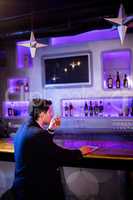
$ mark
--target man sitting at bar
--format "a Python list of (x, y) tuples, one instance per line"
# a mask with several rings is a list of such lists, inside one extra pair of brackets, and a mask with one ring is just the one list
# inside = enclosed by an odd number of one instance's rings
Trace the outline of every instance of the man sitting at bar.
[[(61, 183), (61, 179), (59, 167), (63, 165), (64, 162), (69, 161), (74, 161), (81, 159), (83, 155), (87, 154), (89, 151), (89, 147), (86, 146), (82, 147), (78, 150), (71, 150), (63, 148), (59, 146), (53, 142), (53, 136), (54, 130), (60, 126), (60, 118), (58, 117), (53, 118), (53, 113), (52, 102), (48, 100), (34, 99), (30, 105), (30, 118), (28, 121), (21, 125), (16, 134), (14, 146), (15, 148), (15, 159), (16, 165), (15, 174), (15, 178), (13, 186), (13, 189), (15, 193), (15, 199), (20, 200), (52, 200), (56, 199), (59, 200), (63, 200), (64, 198), (63, 188)], [(49, 128), (44, 128), (47, 124)]]

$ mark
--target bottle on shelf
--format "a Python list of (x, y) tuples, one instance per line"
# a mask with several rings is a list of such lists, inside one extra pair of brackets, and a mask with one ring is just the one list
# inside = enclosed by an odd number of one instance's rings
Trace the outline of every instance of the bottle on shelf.
[(21, 88), (22, 87), (24, 83), (23, 84), (23, 80), (19, 79), (15, 82), (15, 88), (16, 92), (20, 92)]
[(10, 107), (8, 107), (8, 115), (9, 117), (13, 115), (12, 108)]
[(29, 92), (29, 84), (27, 80), (24, 84), (24, 92)]
[(103, 102), (101, 100), (99, 103), (99, 115), (102, 116), (103, 116), (104, 106), (103, 107)]
[(124, 88), (128, 88), (128, 83), (127, 74), (124, 75), (123, 86)]
[(122, 117), (124, 114), (123, 104), (121, 103), (120, 102), (119, 108), (118, 117)]
[(95, 101), (94, 110), (94, 115), (97, 116), (98, 116), (99, 112), (99, 108), (98, 103), (99, 102)]
[(89, 109), (87, 102), (85, 102), (84, 107), (84, 114), (87, 118), (88, 115)]
[(18, 92), (20, 92), (20, 85), (19, 81), (16, 81), (15, 87), (15, 91)]
[(130, 110), (131, 110), (130, 113), (132, 117), (133, 115), (133, 100), (132, 98)]
[(65, 103), (64, 110), (65, 117), (68, 117), (68, 114), (69, 108), (67, 103)]
[(126, 117), (129, 116), (129, 108), (127, 104), (124, 109), (124, 113)]
[(111, 89), (112, 87), (113, 89), (113, 79), (110, 73), (109, 76), (107, 80), (107, 87)]
[(73, 107), (72, 103), (69, 104), (69, 108), (70, 116), (74, 115), (73, 114)]
[(89, 112), (90, 116), (93, 116), (93, 108), (92, 101), (90, 101), (89, 108)]
[(116, 79), (116, 88), (120, 88), (121, 87), (120, 80), (120, 76), (118, 71), (117, 70)]
[(14, 111), (13, 102), (8, 108), (8, 115), (9, 117), (14, 116)]

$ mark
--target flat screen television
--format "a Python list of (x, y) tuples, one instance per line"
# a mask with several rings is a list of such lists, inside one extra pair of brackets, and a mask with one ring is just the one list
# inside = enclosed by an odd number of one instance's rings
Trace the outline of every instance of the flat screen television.
[(91, 85), (91, 53), (87, 53), (89, 52), (86, 53), (64, 54), (48, 56), (43, 57), (43, 65), (45, 77), (45, 87), (64, 86), (70, 86), (87, 85)]

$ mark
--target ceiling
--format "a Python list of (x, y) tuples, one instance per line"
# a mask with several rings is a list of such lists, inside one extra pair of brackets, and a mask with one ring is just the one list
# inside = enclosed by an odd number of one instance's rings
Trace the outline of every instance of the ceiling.
[[(122, 0), (124, 1), (118, 0), (0, 0), (0, 39), (8, 38), (19, 39), (28, 39), (32, 29), (34, 32), (36, 37), (50, 37), (57, 36), (72, 35), (80, 33), (87, 31), (100, 29), (111, 28), (112, 24), (105, 20), (104, 21), (104, 17), (117, 17), (121, 1), (124, 6), (127, 15), (133, 15), (133, 8), (131, 4), (133, 2), (130, 0)], [(132, 31), (133, 27), (129, 28), (128, 27), (128, 31)]]

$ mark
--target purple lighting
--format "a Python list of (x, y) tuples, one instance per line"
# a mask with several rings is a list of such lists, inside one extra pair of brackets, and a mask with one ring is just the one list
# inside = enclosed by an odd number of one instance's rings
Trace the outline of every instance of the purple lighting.
[(119, 68), (119, 66), (121, 67), (129, 65), (127, 66), (130, 67), (131, 61), (131, 51), (126, 49), (127, 50), (119, 50), (109, 51), (103, 52), (103, 60), (104, 62), (108, 62), (107, 65), (109, 65), (109, 63), (112, 63), (113, 60), (113, 65), (114, 63), (116, 67), (116, 64)]
[(26, 78), (10, 78), (12, 79), (8, 79), (8, 90), (10, 93), (19, 92), (20, 92), (20, 90), (21, 86), (25, 86), (23, 85), (28, 82), (28, 79)]
[[(95, 150), (95, 147), (99, 147), (98, 148), (97, 154), (108, 155), (125, 155), (132, 156), (133, 154), (132, 148), (133, 144), (131, 141), (126, 141), (126, 144), (125, 141), (114, 141), (94, 140), (74, 140), (66, 139), (68, 140), (64, 140), (64, 145), (62, 145), (66, 148), (73, 149), (78, 149), (82, 146), (86, 145), (90, 146), (91, 149), (95, 151), (97, 148)], [(104, 148), (104, 152), (102, 149), (100, 148)]]
[(110, 74), (113, 80), (113, 89), (117, 88), (115, 87), (116, 73), (119, 72), (121, 84), (121, 90), (123, 87), (123, 82), (125, 73), (127, 75), (128, 83), (128, 88), (130, 88), (132, 84), (131, 77), (130, 78), (131, 72), (131, 50), (129, 49), (118, 50), (106, 51), (102, 52), (101, 56), (101, 60), (103, 65), (103, 75), (104, 81), (103, 85), (104, 89), (107, 89), (107, 85), (106, 82)]
[[(129, 117), (127, 118), (133, 117), (133, 110), (132, 112), (133, 106), (133, 101), (132, 97), (124, 98), (119, 97), (111, 98), (107, 97), (109, 98), (103, 97), (105, 98), (100, 98), (96, 97), (98, 98), (80, 99), (63, 99), (61, 102), (61, 107), (62, 117), (67, 118), (73, 117), (75, 118), (86, 119), (86, 117), (97, 117), (95, 118), (102, 117), (113, 117), (117, 118), (122, 117)], [(87, 116), (85, 113), (85, 102), (87, 105)], [(71, 114), (70, 112), (70, 104), (72, 104)]]
[(52, 46), (59, 45), (68, 44), (84, 42), (91, 41), (107, 40), (114, 39), (118, 39), (119, 37), (118, 31), (116, 30), (109, 29), (105, 29), (103, 30), (99, 30), (91, 31), (80, 34), (73, 36), (59, 37), (55, 38), (51, 38), (51, 44)]
[(4, 117), (9, 118), (13, 118), (26, 117), (28, 114), (28, 108), (29, 102), (27, 101), (7, 101), (3, 103), (3, 113)]
[(17, 42), (16, 45), (17, 59), (17, 63), (16, 61), (17, 68), (23, 68), (32, 67), (32, 59), (30, 53), (30, 49), (26, 47), (22, 46), (19, 46), (19, 44), (23, 43), (27, 43), (27, 41), (20, 41), (22, 42)]

